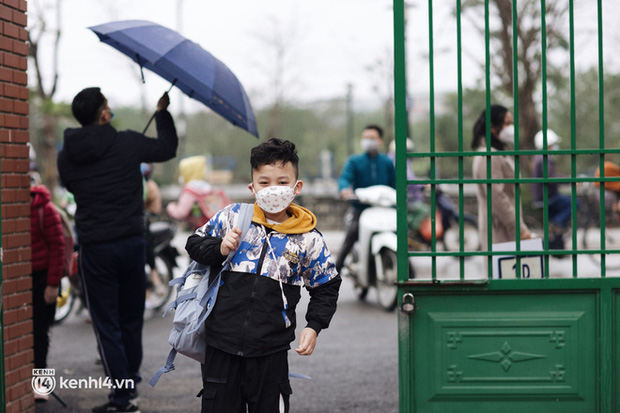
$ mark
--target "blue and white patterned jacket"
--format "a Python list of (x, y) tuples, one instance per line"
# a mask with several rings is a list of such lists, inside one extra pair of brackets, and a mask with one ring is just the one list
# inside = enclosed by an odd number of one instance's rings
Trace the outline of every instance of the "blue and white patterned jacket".
[[(311, 295), (306, 316), (307, 326), (318, 332), (327, 327), (336, 309), (336, 303), (341, 280), (336, 271), (334, 262), (320, 232), (315, 229), (299, 234), (287, 234), (276, 231), (253, 222), (231, 262), (229, 270), (223, 273), (223, 280), (214, 309), (207, 321), (209, 345), (230, 353), (250, 357), (264, 355), (290, 348), (290, 343), (295, 337), (295, 308), (301, 296), (301, 286), (305, 286)], [(206, 265), (220, 265), (225, 257), (220, 254), (221, 239), (237, 224), (240, 204), (231, 204), (217, 213), (212, 219), (189, 238), (186, 248), (191, 258)]]

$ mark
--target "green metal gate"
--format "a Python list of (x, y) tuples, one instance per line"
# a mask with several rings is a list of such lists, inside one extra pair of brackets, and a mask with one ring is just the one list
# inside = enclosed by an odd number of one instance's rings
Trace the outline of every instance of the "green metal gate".
[[(604, 183), (618, 181), (617, 177), (580, 176), (577, 171), (577, 157), (595, 156), (597, 166), (603, 171), (605, 155), (619, 153), (617, 148), (606, 148), (603, 118), (602, 0), (597, 1), (599, 91), (599, 134), (588, 149), (578, 148), (575, 124), (571, 124), (570, 148), (554, 152), (570, 158), (570, 176), (561, 180), (569, 183), (572, 207), (570, 246), (563, 250), (549, 250), (548, 184), (554, 179), (521, 177), (520, 157), (542, 155), (546, 162), (551, 150), (520, 149), (518, 131), (513, 149), (502, 154), (515, 156), (515, 177), (508, 179), (495, 179), (487, 167), (487, 179), (473, 179), (464, 166), (466, 159), (484, 155), (488, 166), (497, 152), (492, 152), (488, 133), (486, 151), (467, 151), (463, 136), (461, 35), (461, 0), (455, 1), (458, 84), (458, 151), (444, 152), (436, 150), (434, 112), (433, 0), (428, 0), (428, 17), (409, 13), (409, 22), (426, 19), (429, 30), (430, 115), (430, 151), (407, 154), (405, 143), (408, 127), (405, 69), (405, 1), (394, 0), (395, 94), (396, 122), (398, 222), (399, 354), (400, 412), (406, 412), (615, 412), (620, 411), (620, 321), (620, 279), (607, 274), (620, 248), (609, 239), (615, 230), (608, 227), (615, 218), (606, 207)], [(522, 189), (533, 183), (544, 183), (543, 222), (542, 231), (543, 249), (539, 251), (525, 250), (518, 241), (512, 251), (466, 251), (462, 240), (458, 251), (445, 251), (438, 247), (437, 236), (433, 225), (433, 241), (427, 251), (410, 251), (408, 242), (406, 185), (415, 183), (430, 184), (431, 217), (435, 217), (436, 186), (449, 184), (456, 187), (460, 216), (464, 211), (467, 186), (483, 185), (487, 188), (502, 183), (515, 185), (516, 221), (521, 218)], [(579, 198), (585, 187), (592, 187), (599, 200), (589, 213), (590, 227), (597, 230), (595, 237), (586, 238), (588, 227), (583, 227), (578, 214)], [(571, 118), (574, 123), (576, 108), (575, 97), (574, 0), (567, 0), (569, 5)], [(409, 159), (426, 159), (430, 168), (429, 178), (421, 181), (407, 181), (406, 166)], [(542, 127), (547, 128), (545, 15), (542, 11)], [(514, 256), (514, 279), (496, 279), (493, 257)], [(485, 0), (486, 112), (491, 105), (489, 59), (489, 0)], [(436, 161), (445, 157), (458, 165), (458, 178), (437, 177)], [(408, 261), (415, 265), (425, 260), (430, 261), (430, 275), (423, 279), (408, 279)], [(543, 275), (538, 279), (528, 279), (529, 258), (539, 256)], [(518, 67), (514, 64), (514, 98), (515, 130), (519, 130)], [(550, 274), (550, 266), (562, 255), (566, 268), (561, 277)], [(487, 205), (488, 245), (493, 245), (491, 226), (493, 202), (490, 194)], [(451, 274), (442, 273), (444, 260), (450, 260)], [(512, 9), (513, 24), (519, 18), (515, 0)], [(587, 271), (581, 270), (586, 262), (598, 262)], [(514, 62), (518, 59), (518, 43), (514, 40)], [(461, 240), (464, 235), (462, 221), (459, 229)], [(519, 224), (514, 239), (520, 239)], [(541, 0), (541, 9), (545, 10), (545, 0)]]

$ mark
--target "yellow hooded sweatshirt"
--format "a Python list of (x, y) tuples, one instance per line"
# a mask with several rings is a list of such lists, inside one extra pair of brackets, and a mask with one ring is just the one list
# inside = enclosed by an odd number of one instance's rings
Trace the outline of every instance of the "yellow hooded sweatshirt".
[(253, 221), (266, 227), (285, 234), (300, 234), (309, 232), (315, 228), (317, 220), (315, 216), (312, 212), (305, 208), (295, 204), (291, 204), (287, 209), (287, 213), (291, 216), (288, 219), (281, 223), (272, 224), (268, 222), (262, 209), (254, 202), (254, 210)]

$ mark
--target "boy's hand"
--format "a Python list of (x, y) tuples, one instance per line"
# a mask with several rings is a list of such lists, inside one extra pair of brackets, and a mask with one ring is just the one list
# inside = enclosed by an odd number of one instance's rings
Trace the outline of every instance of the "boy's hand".
[(227, 256), (231, 251), (235, 250), (239, 247), (240, 237), (242, 233), (240, 228), (235, 227), (225, 235), (222, 241), (220, 248), (220, 252), (223, 256)]
[(305, 327), (300, 334), (298, 348), (294, 349), (297, 353), (303, 356), (308, 356), (312, 354), (314, 349), (316, 345), (317, 335), (316, 331), (313, 328)]

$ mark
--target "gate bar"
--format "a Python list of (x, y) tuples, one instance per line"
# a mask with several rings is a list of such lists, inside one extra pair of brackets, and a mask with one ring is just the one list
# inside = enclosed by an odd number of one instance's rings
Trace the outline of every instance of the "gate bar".
[(407, 122), (406, 99), (405, 38), (405, 15), (404, 0), (393, 0), (394, 26), (394, 92), (395, 117), (396, 173), (397, 203), (397, 228), (401, 229), (397, 231), (397, 278), (400, 283), (408, 279), (408, 258), (407, 209), (400, 206), (407, 205), (406, 174), (407, 153), (406, 144)]
[[(603, 39), (602, 0), (597, 0), (597, 7), (598, 29), (598, 57), (599, 101), (599, 148), (602, 150), (599, 155), (599, 166), (600, 176), (604, 177), (604, 151), (605, 145), (604, 138), (605, 134), (604, 121), (604, 77), (603, 54)], [(605, 239), (605, 190), (604, 185), (600, 185), (600, 198), (603, 202), (600, 202), (600, 224), (601, 250), (606, 250)], [(601, 277), (606, 277), (606, 255), (601, 253)]]
[[(574, 0), (569, 0), (569, 71), (570, 93), (570, 124), (571, 134), (570, 139), (571, 151), (576, 150), (576, 101), (575, 78), (575, 70), (574, 23)], [(571, 204), (572, 212), (571, 216), (572, 224), (572, 228), (577, 228), (577, 199), (576, 182), (571, 182)], [(572, 254), (572, 266), (573, 278), (578, 278), (578, 254)], [(571, 152), (571, 179), (577, 175), (576, 160), (576, 154)], [(577, 245), (577, 230), (572, 231), (572, 246)]]

